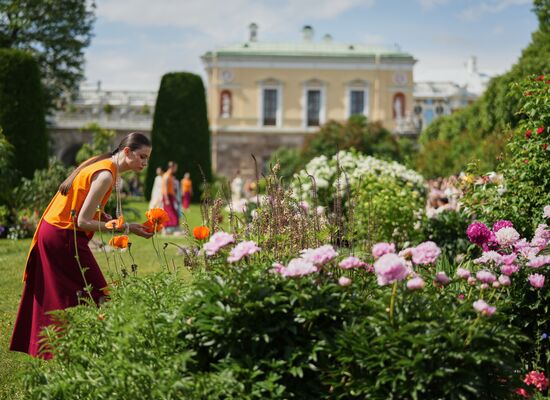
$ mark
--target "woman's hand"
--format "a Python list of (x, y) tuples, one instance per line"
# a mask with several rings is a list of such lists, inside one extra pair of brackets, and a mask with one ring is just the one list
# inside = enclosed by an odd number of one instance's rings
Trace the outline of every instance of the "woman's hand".
[(149, 238), (153, 236), (153, 232), (149, 232), (145, 226), (140, 224), (132, 223), (130, 224), (129, 225), (129, 231), (137, 235), (148, 239)]

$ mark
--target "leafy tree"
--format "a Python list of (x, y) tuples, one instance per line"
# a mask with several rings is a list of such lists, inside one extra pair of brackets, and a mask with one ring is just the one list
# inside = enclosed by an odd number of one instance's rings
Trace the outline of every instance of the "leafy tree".
[[(508, 73), (492, 79), (483, 95), (474, 103), (450, 116), (438, 118), (423, 131), (419, 139), (421, 146), (417, 159), (417, 168), (428, 177), (448, 175), (462, 171), (470, 161), (477, 160), (479, 166), (488, 170), (494, 170), (499, 161), (500, 156), (505, 150), (506, 137), (519, 125), (519, 116), (515, 114), (519, 107), (521, 94), (511, 90), (511, 85), (532, 74), (540, 75), (550, 72), (550, 0), (535, 0), (533, 9), (539, 20), (539, 29), (533, 33), (531, 43), (524, 49), (520, 58)], [(449, 144), (447, 152), (438, 148), (432, 141), (445, 141)], [(430, 160), (443, 167), (438, 173), (434, 171), (433, 164), (425, 160)]]
[(21, 173), (23, 177), (31, 178), (36, 169), (46, 168), (48, 164), (48, 144), (45, 121), (42, 88), (38, 64), (32, 55), (25, 51), (10, 49), (0, 49), (0, 124), (7, 139), (14, 147), (14, 161), (12, 166)]
[(202, 192), (200, 183), (204, 178), (207, 182), (211, 182), (210, 133), (208, 127), (206, 108), (205, 89), (201, 78), (197, 75), (183, 72), (165, 74), (162, 78), (156, 104), (151, 137), (152, 141), (152, 152), (148, 170), (145, 193), (149, 197), (155, 176), (155, 170), (157, 166), (166, 167), (169, 160), (178, 163), (180, 177), (184, 172), (189, 172), (194, 183), (193, 200), (198, 201)]
[(92, 28), (95, 18), (94, 14), (95, 2), (84, 0), (0, 0), (0, 48), (7, 48), (28, 50), (35, 55), (39, 63), (45, 87), (45, 100), (49, 106), (53, 105), (53, 100), (59, 98), (62, 93), (74, 90), (83, 76), (84, 50), (90, 43)]
[(14, 148), (7, 140), (2, 131), (0, 126), (0, 169), (2, 172), (0, 175), (0, 187), (4, 189), (0, 191), (0, 206), (8, 203), (10, 199), (11, 191), (7, 189), (12, 187), (15, 181), (16, 172), (12, 166), (14, 155)]
[(96, 123), (92, 123), (82, 128), (81, 131), (86, 132), (91, 132), (93, 135), (93, 139), (91, 143), (84, 143), (83, 145), (76, 155), (76, 162), (79, 164), (93, 156), (109, 152), (112, 139), (115, 137), (115, 131), (102, 128), (101, 126)]

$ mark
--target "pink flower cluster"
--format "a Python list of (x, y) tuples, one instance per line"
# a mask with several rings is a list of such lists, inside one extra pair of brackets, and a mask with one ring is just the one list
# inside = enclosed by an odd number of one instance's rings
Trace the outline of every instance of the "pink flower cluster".
[(531, 285), (535, 288), (542, 288), (544, 285), (545, 280), (545, 276), (540, 274), (532, 274), (528, 276), (528, 280)]
[(303, 276), (308, 275), (312, 273), (317, 272), (317, 268), (309, 261), (305, 260), (301, 258), (292, 259), (286, 267), (278, 262), (273, 265), (273, 271), (285, 277), (292, 277)]
[(412, 260), (414, 264), (421, 265), (427, 265), (435, 263), (441, 252), (438, 246), (432, 241), (427, 241), (420, 244), (412, 249)]
[(338, 254), (331, 245), (324, 245), (315, 249), (306, 249), (301, 251), (301, 258), (317, 266), (321, 266), (325, 264), (337, 256)]
[(507, 220), (499, 220), (493, 224), (493, 232), (497, 232), (501, 229), (506, 227), (510, 227), (513, 228), (513, 224), (511, 221)]
[(548, 205), (544, 207), (543, 212), (543, 217), (546, 218), (550, 218), (550, 205)]
[(487, 244), (492, 237), (492, 233), (485, 224), (477, 221), (469, 225), (466, 232), (470, 242), (474, 243), (482, 247), (487, 245)]
[(543, 372), (533, 371), (529, 371), (531, 372), (527, 373), (524, 379), (524, 383), (531, 386), (531, 385), (536, 387), (539, 391), (544, 391), (548, 388), (549, 384), (549, 380), (548, 379)]
[(247, 257), (261, 250), (260, 249), (255, 242), (251, 241), (244, 241), (236, 245), (231, 251), (227, 261), (231, 263), (239, 261), (244, 257)]
[(410, 290), (416, 290), (423, 289), (425, 285), (425, 281), (420, 277), (416, 277), (407, 281), (407, 288)]
[(476, 311), (485, 316), (492, 316), (495, 312), (497, 307), (489, 306), (484, 300), (480, 299), (473, 303), (473, 307)]
[(388, 253), (381, 256), (374, 264), (374, 269), (377, 276), (378, 285), (382, 286), (405, 279), (410, 272), (410, 271), (403, 259), (393, 253)]
[(349, 256), (343, 260), (338, 264), (340, 268), (345, 269), (359, 268), (367, 266), (367, 264), (362, 261), (358, 258), (354, 256)]
[(516, 243), (520, 238), (519, 233), (512, 227), (501, 227), (495, 234), (496, 240), (500, 246), (505, 247), (510, 247)]
[(212, 256), (216, 254), (219, 250), (229, 244), (233, 243), (234, 239), (233, 235), (222, 231), (218, 231), (211, 236), (208, 242), (204, 244), (203, 248), (208, 256)]
[(386, 254), (393, 253), (395, 253), (396, 249), (395, 248), (395, 244), (391, 243), (389, 243), (381, 242), (374, 245), (372, 249), (372, 254), (375, 259), (377, 259)]

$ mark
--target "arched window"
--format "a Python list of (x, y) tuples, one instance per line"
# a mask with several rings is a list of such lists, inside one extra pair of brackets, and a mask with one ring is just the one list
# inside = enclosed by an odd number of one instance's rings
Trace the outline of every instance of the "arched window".
[(395, 119), (399, 119), (404, 118), (405, 114), (405, 96), (403, 93), (399, 92), (394, 95), (392, 104), (393, 114), (393, 118)]
[(220, 95), (220, 117), (223, 118), (230, 118), (232, 113), (232, 96), (230, 91), (228, 90), (223, 90)]

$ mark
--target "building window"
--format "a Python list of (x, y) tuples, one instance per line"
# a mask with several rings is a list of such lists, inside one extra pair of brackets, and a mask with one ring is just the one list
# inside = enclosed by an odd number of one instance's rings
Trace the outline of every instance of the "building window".
[(321, 90), (307, 90), (307, 126), (320, 126), (321, 104)]
[(277, 126), (278, 97), (278, 93), (277, 89), (263, 89), (263, 126)]
[(358, 115), (365, 114), (365, 90), (350, 90), (350, 116), (354, 115)]
[(405, 114), (405, 96), (403, 93), (399, 92), (394, 95), (393, 102), (393, 118), (396, 119), (400, 119), (404, 118)]
[(221, 92), (220, 99), (220, 117), (223, 118), (229, 118), (231, 117), (232, 109), (232, 101), (231, 92), (228, 90), (224, 90)]

